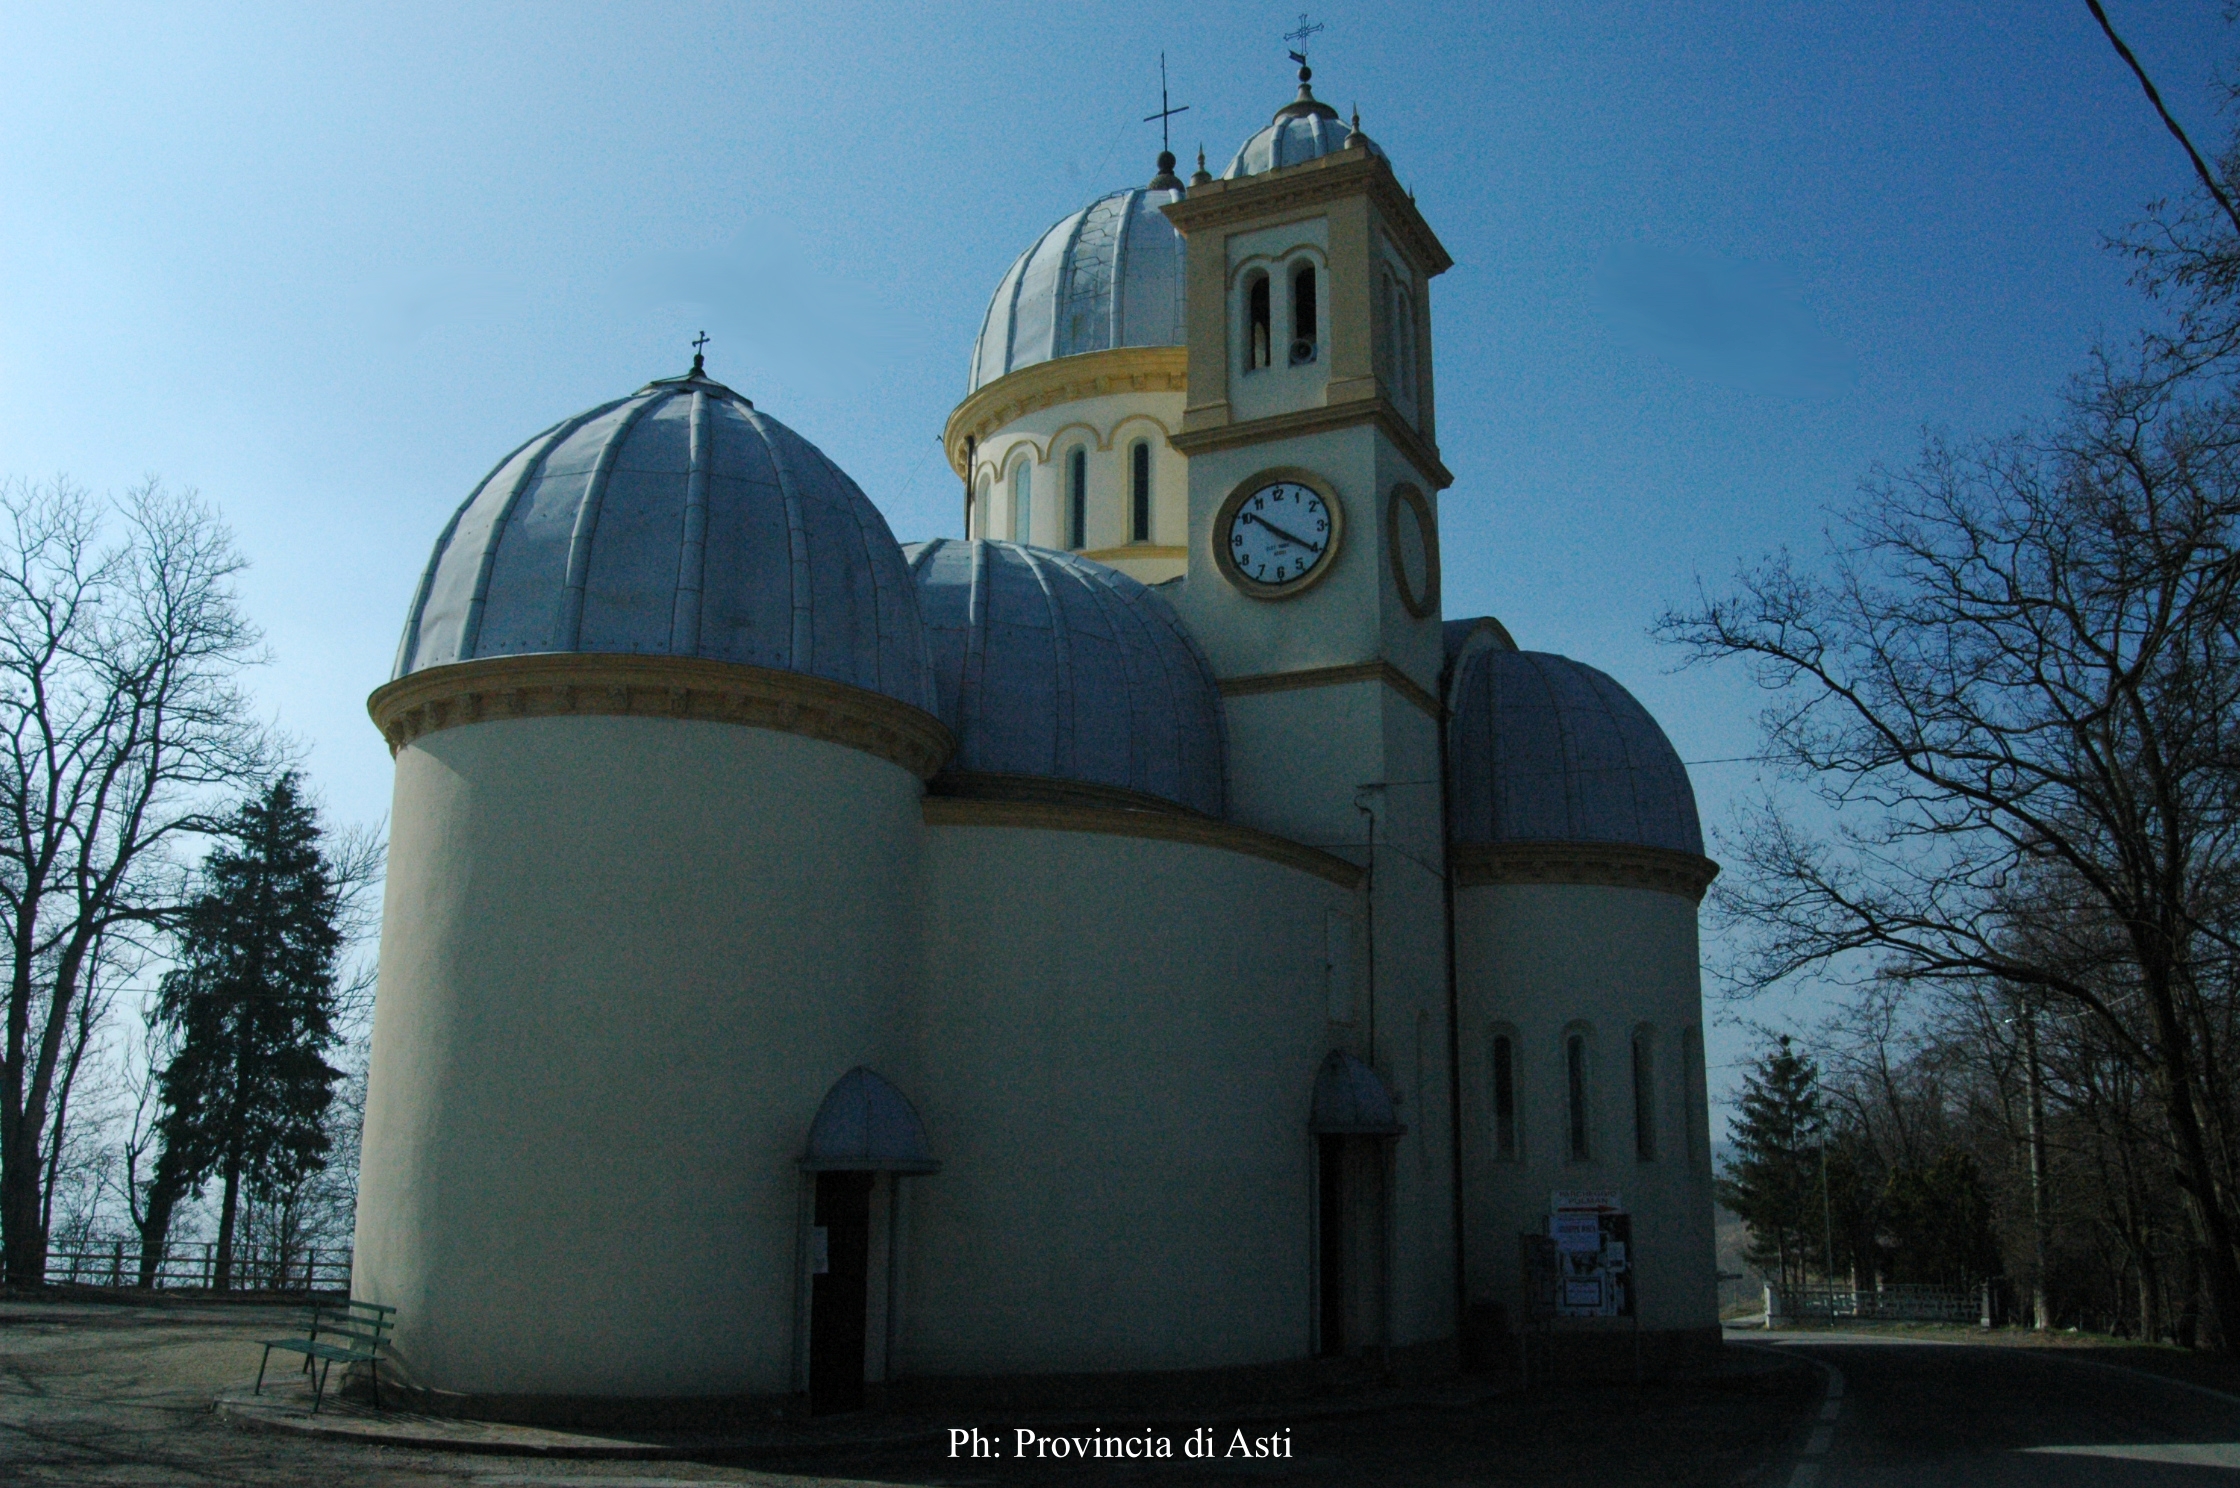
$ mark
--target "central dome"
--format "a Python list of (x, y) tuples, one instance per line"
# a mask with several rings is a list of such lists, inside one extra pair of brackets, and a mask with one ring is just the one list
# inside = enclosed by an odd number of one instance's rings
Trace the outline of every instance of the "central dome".
[(1182, 239), (1159, 208), (1182, 197), (1179, 189), (1156, 186), (1112, 192), (1052, 226), (1012, 265), (991, 302), (973, 352), (968, 393), (1020, 368), (1063, 357), (1115, 348), (1184, 345), (1184, 261)]
[(885, 695), (932, 713), (937, 705), (912, 581), (885, 520), (853, 481), (807, 440), (701, 372), (696, 358), (693, 373), (661, 381), (549, 427), (513, 452), (474, 489), (440, 536), (412, 604), (394, 675), (481, 658), (542, 653), (618, 653), (695, 657), (809, 674)]

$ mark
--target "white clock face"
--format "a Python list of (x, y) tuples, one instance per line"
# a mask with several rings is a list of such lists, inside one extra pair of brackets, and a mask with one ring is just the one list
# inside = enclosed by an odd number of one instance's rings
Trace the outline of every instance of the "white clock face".
[(1275, 481), (1247, 495), (1237, 506), (1224, 537), (1231, 562), (1240, 575), (1262, 585), (1281, 586), (1296, 583), (1315, 572), (1328, 556), (1333, 534), (1332, 515), (1322, 495), (1309, 487), (1290, 481)]

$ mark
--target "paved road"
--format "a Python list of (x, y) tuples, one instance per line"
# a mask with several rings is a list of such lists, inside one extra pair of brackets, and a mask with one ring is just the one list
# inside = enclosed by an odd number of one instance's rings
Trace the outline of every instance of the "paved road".
[(1746, 1337), (1830, 1368), (1830, 1390), (1801, 1449), (1791, 1488), (2150, 1488), (2240, 1483), (2240, 1401), (2113, 1366), (2064, 1357), (2063, 1350), (1890, 1341), (1879, 1338), (1770, 1333)]

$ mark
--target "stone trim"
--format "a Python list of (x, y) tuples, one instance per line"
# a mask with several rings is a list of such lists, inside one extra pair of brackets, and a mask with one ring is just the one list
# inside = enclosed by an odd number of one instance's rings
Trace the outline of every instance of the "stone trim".
[(540, 653), (480, 659), (420, 670), (377, 689), (368, 699), (368, 711), (394, 754), (415, 740), (440, 729), (511, 718), (578, 716), (666, 717), (758, 727), (848, 746), (893, 762), (923, 778), (931, 777), (954, 752), (955, 738), (933, 715), (878, 693), (806, 674), (695, 658), (605, 653)]
[(941, 437), (951, 470), (961, 478), (967, 478), (965, 447), (969, 437), (976, 445), (1001, 428), (1031, 412), (1071, 401), (1130, 392), (1185, 392), (1187, 388), (1187, 347), (1122, 347), (1031, 364), (1003, 376), (977, 390), (951, 412)]
[(1365, 150), (1340, 150), (1294, 166), (1235, 179), (1219, 179), (1190, 187), (1182, 199), (1160, 208), (1182, 233), (1244, 221), (1317, 206), (1351, 195), (1367, 195), (1390, 234), (1401, 243), (1428, 278), (1444, 273), (1454, 263), (1408, 194), (1400, 187), (1388, 161)]
[(1381, 659), (1371, 662), (1277, 673), (1259, 674), (1222, 679), (1216, 684), (1220, 693), (1225, 697), (1371, 682), (1383, 682), (1436, 722), (1443, 720), (1444, 712), (1437, 698), (1388, 660)]
[(1191, 428), (1192, 416), (1204, 416), (1205, 408), (1191, 408), (1186, 415), (1185, 431), (1170, 438), (1169, 445), (1186, 456), (1373, 423), (1415, 465), (1434, 489), (1443, 490), (1454, 484), (1454, 477), (1441, 460), (1436, 448), (1382, 395), (1231, 423), (1223, 422)]
[(1576, 841), (1544, 841), (1495, 844), (1451, 843), (1448, 849), (1449, 870), (1457, 889), (1535, 883), (1646, 889), (1675, 894), (1699, 903), (1721, 867), (1709, 858), (1676, 850), (1630, 844)]
[(923, 817), (927, 826), (955, 826), (1097, 833), (1185, 843), (1254, 856), (1318, 877), (1343, 889), (1357, 889), (1365, 873), (1362, 868), (1339, 857), (1274, 834), (1181, 810), (1143, 810), (1037, 801), (975, 799), (928, 794), (922, 803)]

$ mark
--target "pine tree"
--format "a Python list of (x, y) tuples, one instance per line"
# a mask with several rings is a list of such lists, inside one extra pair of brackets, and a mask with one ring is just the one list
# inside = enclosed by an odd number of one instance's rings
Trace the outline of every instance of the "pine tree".
[(222, 1187), (213, 1284), (222, 1291), (231, 1285), (233, 1239), (242, 1192), (270, 1199), (323, 1166), (329, 1141), (324, 1120), (340, 1072), (323, 1057), (335, 1045), (336, 965), (342, 941), (340, 896), (317, 817), (290, 773), (235, 810), (203, 865), (204, 889), (188, 907), (181, 930), (181, 966), (163, 979), (157, 1013), (178, 1038), (178, 1052), (161, 1076), (163, 1151), (156, 1182), (172, 1191), (150, 1201), (200, 1192), (214, 1177)]
[(1718, 1185), (1719, 1199), (1749, 1226), (1753, 1238), (1750, 1259), (1757, 1264), (1776, 1263), (1784, 1284), (1802, 1282), (1806, 1257), (1813, 1252), (1807, 1237), (1819, 1235), (1822, 1227), (1820, 1171), (1823, 1126), (1816, 1064), (1795, 1051), (1786, 1034), (1758, 1060), (1745, 1081), (1738, 1115), (1730, 1121), (1729, 1133), (1736, 1155), (1728, 1160)]

